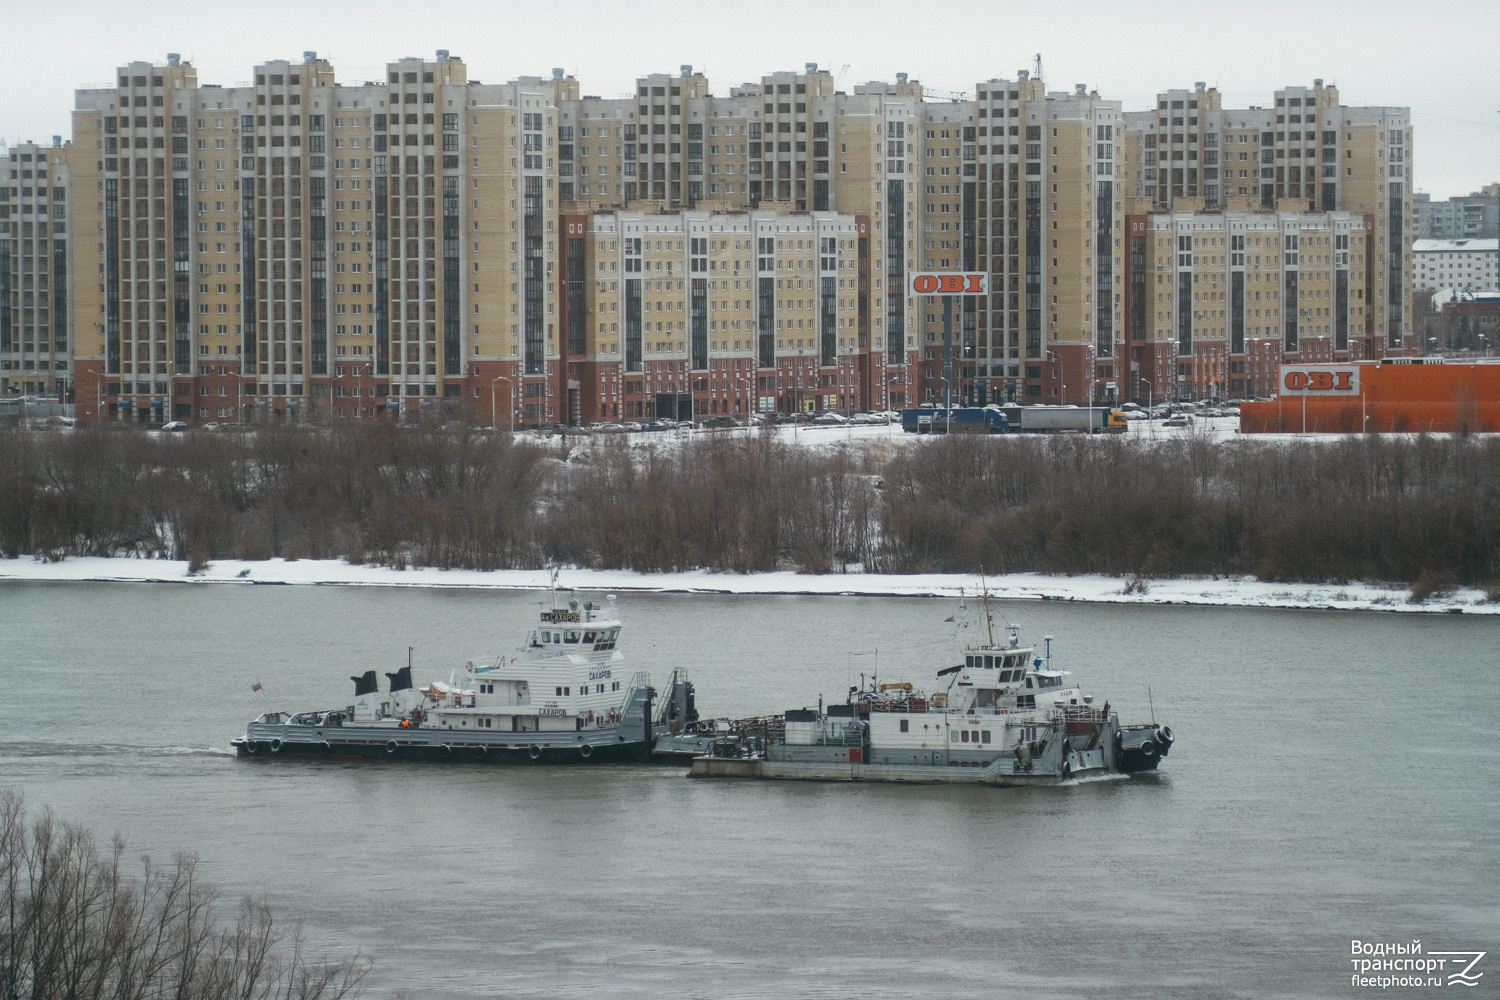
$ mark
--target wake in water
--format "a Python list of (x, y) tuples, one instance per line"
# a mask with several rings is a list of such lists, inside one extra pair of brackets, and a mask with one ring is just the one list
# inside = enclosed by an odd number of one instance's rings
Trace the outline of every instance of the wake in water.
[(159, 757), (233, 757), (236, 751), (228, 747), (205, 747), (167, 746), (114, 743), (71, 744), (40, 741), (20, 742), (0, 742), (0, 757), (99, 757), (128, 756), (154, 758)]
[(1125, 781), (1131, 780), (1133, 775), (1125, 773), (1106, 773), (1108, 774), (1088, 775), (1069, 779), (1058, 783), (1059, 787), (1068, 787), (1087, 784), (1104, 782)]

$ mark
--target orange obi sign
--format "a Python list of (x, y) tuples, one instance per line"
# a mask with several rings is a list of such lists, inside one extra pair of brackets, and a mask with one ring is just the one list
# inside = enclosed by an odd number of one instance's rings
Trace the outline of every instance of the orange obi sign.
[(916, 296), (945, 295), (988, 295), (988, 274), (983, 272), (915, 272), (909, 278), (909, 292)]
[(1295, 366), (1283, 365), (1281, 369), (1280, 388), (1282, 395), (1303, 396), (1359, 396), (1359, 369), (1354, 366)]

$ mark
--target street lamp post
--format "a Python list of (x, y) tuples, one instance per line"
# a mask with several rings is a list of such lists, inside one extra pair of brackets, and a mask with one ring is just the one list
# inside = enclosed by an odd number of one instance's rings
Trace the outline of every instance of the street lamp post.
[(1151, 380), (1138, 377), (1138, 380), (1146, 384), (1148, 388), (1148, 407), (1147, 414), (1148, 424), (1154, 434), (1153, 400), (1154, 386)]
[(508, 431), (513, 435), (514, 431), (515, 393), (514, 381), (509, 377), (502, 375), (494, 378), (491, 383), (492, 423), (492, 427), (495, 423), (496, 409), (496, 395), (495, 388), (497, 382), (504, 381), (508, 383), (510, 398), (508, 402), (509, 409), (508, 418)]
[(1093, 345), (1088, 345), (1088, 361), (1089, 367), (1088, 380), (1086, 388), (1088, 415), (1088, 433), (1092, 434), (1095, 429), (1092, 421), (1093, 405), (1093, 398), (1095, 390), (1095, 354)]

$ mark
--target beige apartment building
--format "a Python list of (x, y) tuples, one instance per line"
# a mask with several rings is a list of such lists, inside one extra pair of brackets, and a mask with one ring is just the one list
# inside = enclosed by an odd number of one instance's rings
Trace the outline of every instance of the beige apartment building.
[[(1083, 85), (1053, 91), (1026, 73), (976, 84), (971, 93), (933, 95), (905, 76), (844, 88), (816, 63), (733, 86), (721, 97), (693, 67), (640, 77), (630, 97), (592, 98), (562, 71), (495, 84), (470, 79), (464, 61), (441, 50), (434, 58), (391, 61), (381, 80), (343, 83), (316, 53), (256, 65), (243, 86), (208, 85), (180, 58), (120, 66), (113, 87), (77, 91), (70, 142), (10, 147), (0, 169), (0, 391), (71, 398), (81, 419), (210, 421), (460, 412), (486, 423), (542, 424), (811, 409), (888, 409), (930, 400), (1049, 402), (1247, 395), (1269, 391), (1268, 373), (1283, 360), (1342, 360), (1405, 352), (1409, 326), (1412, 133), (1406, 108), (1347, 108), (1323, 82), (1277, 90), (1263, 108), (1225, 109), (1212, 87), (1163, 91), (1152, 110), (1128, 111)], [(990, 294), (945, 304), (907, 293), (915, 270), (988, 271)]]

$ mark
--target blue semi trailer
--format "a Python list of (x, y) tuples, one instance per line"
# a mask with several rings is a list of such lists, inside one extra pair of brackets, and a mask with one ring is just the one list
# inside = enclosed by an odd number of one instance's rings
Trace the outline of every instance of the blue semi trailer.
[(901, 410), (903, 431), (915, 433), (1005, 433), (1010, 429), (1006, 415), (996, 406), (982, 407), (962, 407), (949, 410), (928, 407)]

